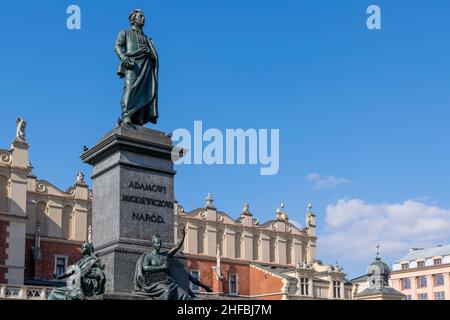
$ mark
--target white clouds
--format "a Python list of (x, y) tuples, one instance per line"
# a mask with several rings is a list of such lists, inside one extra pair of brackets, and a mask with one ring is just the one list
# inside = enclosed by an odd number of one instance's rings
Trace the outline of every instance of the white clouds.
[(432, 206), (416, 200), (408, 200), (402, 203), (388, 204), (379, 203), (369, 204), (360, 199), (341, 199), (335, 204), (328, 205), (326, 211), (326, 226), (324, 235), (319, 237), (320, 245), (325, 252), (351, 260), (368, 262), (375, 257), (375, 244), (380, 243), (382, 247), (382, 255), (395, 260), (408, 253), (409, 249), (413, 247), (427, 247), (450, 243), (450, 209), (443, 209), (436, 206)]
[(328, 189), (337, 187), (341, 185), (350, 183), (351, 181), (347, 179), (333, 176), (321, 176), (320, 174), (316, 173), (312, 173), (307, 176), (306, 177), (307, 180), (313, 182), (315, 188), (319, 190), (322, 189)]

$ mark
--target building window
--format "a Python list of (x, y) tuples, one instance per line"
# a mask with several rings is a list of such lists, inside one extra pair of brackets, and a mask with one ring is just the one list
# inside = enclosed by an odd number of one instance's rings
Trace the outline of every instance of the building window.
[(422, 293), (418, 294), (418, 300), (428, 300), (428, 294), (426, 293)]
[(417, 264), (417, 268), (424, 268), (425, 266), (425, 261), (418, 261)]
[(434, 277), (435, 281), (434, 285), (437, 286), (443, 286), (444, 284), (444, 275), (442, 274), (436, 274)]
[(410, 269), (409, 268), (409, 263), (405, 263), (401, 265), (401, 269), (404, 270)]
[(412, 300), (412, 296), (410, 295), (406, 295), (405, 299), (403, 300)]
[[(196, 279), (200, 281), (200, 272), (196, 270), (192, 270), (191, 273), (192, 278)], [(197, 285), (193, 283), (191, 283), (191, 288), (192, 292), (196, 293), (200, 292), (200, 287)]]
[(419, 275), (417, 284), (418, 288), (423, 288), (427, 287), (427, 277), (425, 276), (420, 276)]
[(303, 296), (308, 296), (309, 294), (309, 279), (305, 278), (301, 278), (300, 280), (300, 284), (301, 294)]
[(434, 261), (434, 265), (441, 265), (442, 263), (442, 259), (439, 258), (437, 259), (432, 260)]
[(341, 297), (341, 285), (340, 281), (333, 281), (333, 297), (337, 299), (340, 299)]
[(59, 276), (59, 275), (63, 275), (66, 271), (67, 267), (67, 262), (68, 258), (65, 256), (55, 256), (55, 269), (54, 273)]
[(235, 274), (231, 274), (229, 280), (229, 294), (232, 295), (238, 295), (238, 276)]
[(411, 288), (411, 279), (409, 278), (403, 278), (405, 279), (401, 279), (402, 290), (412, 289)]
[(435, 292), (434, 295), (434, 299), (437, 300), (445, 300), (445, 292)]

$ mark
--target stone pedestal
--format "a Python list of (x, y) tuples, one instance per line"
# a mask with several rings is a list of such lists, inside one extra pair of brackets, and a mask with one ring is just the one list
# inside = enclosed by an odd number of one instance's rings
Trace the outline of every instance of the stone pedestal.
[(174, 179), (175, 173), (171, 156), (173, 146), (170, 138), (162, 132), (140, 127), (130, 127), (125, 125), (115, 129), (107, 134), (93, 147), (85, 152), (81, 157), (84, 162), (93, 166), (93, 176), (92, 239), (97, 253), (105, 265), (105, 273), (107, 278), (106, 291), (110, 293), (131, 293), (134, 289), (134, 276), (136, 263), (140, 255), (151, 247), (151, 237), (158, 232), (163, 241), (163, 248), (168, 249), (174, 245)]

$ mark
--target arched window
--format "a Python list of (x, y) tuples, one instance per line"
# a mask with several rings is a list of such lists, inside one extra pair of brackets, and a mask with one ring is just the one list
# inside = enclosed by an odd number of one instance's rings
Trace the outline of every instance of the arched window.
[(235, 237), (235, 256), (236, 258), (240, 258), (242, 257), (241, 248), (242, 234), (238, 232), (236, 232)]
[(275, 258), (276, 241), (275, 238), (271, 237), (270, 240), (269, 247), (270, 245), (269, 255), (270, 253), (270, 262), (274, 263), (276, 259)]
[(289, 265), (293, 264), (292, 263), (292, 248), (293, 248), (292, 244), (292, 240), (288, 240), (286, 244), (286, 263)]
[(73, 208), (70, 206), (65, 206), (62, 213), (62, 237), (66, 239), (73, 239), (74, 237), (74, 223)]
[(204, 248), (205, 236), (205, 230), (203, 227), (199, 227), (198, 230), (197, 238), (198, 242), (197, 248), (198, 250), (198, 254), (204, 254), (205, 252)]
[(259, 236), (257, 235), (256, 234), (253, 238), (253, 259), (254, 261), (258, 261), (259, 259)]
[(42, 202), (39, 202), (36, 207), (36, 221), (40, 223), (41, 236), (42, 235), (47, 235), (47, 224), (46, 207), (46, 203)]
[(0, 211), (4, 211), (5, 212), (9, 210), (9, 206), (8, 187), (8, 180), (6, 177), (2, 176), (0, 176)]

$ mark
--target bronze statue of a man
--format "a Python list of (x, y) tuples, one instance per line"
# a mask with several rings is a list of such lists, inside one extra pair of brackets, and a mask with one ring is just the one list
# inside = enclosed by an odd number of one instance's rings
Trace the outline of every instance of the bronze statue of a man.
[(125, 82), (121, 102), (121, 115), (118, 124), (137, 125), (142, 126), (149, 122), (156, 124), (158, 117), (158, 72), (159, 64), (157, 54), (153, 40), (145, 35), (142, 30), (145, 24), (145, 17), (143, 11), (136, 9), (129, 14), (129, 20), (131, 25), (129, 29), (120, 31), (115, 44), (115, 51), (121, 62), (117, 73), (120, 78), (125, 78)]

